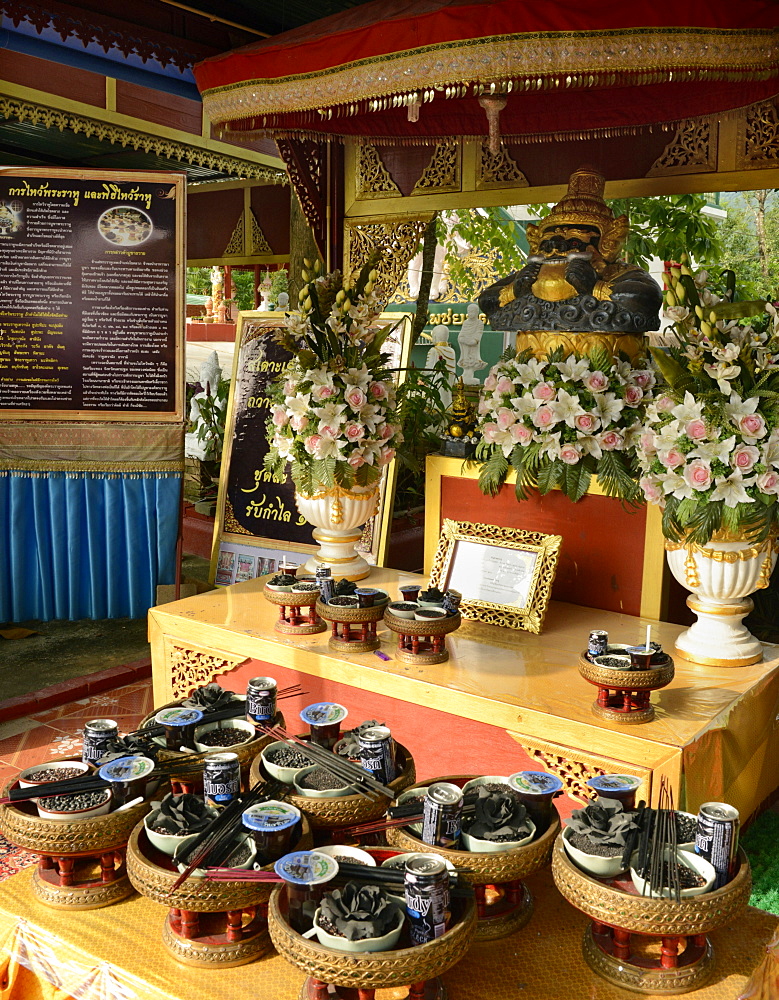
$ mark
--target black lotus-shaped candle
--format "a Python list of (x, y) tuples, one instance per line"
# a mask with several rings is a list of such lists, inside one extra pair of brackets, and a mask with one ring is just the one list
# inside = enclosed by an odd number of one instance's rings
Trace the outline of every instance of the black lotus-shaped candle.
[(532, 828), (525, 806), (512, 794), (491, 790), (483, 786), (478, 786), (475, 797), (470, 793), (465, 796), (464, 806), (468, 809), (472, 806), (474, 810), (474, 817), (472, 822), (464, 824), (464, 829), (469, 836), (484, 840), (499, 841), (505, 840), (520, 841), (531, 834)]
[(225, 690), (217, 682), (212, 682), (203, 686), (196, 688), (190, 696), (182, 702), (182, 707), (194, 708), (205, 712), (223, 709), (237, 697), (233, 692)]
[(334, 596), (350, 596), (354, 595), (358, 585), (355, 582), (342, 578), (334, 585)]
[(272, 586), (293, 586), (297, 581), (296, 575), (284, 573), (275, 574), (270, 580), (266, 581)]
[(627, 836), (638, 827), (638, 814), (634, 811), (625, 811), (620, 800), (599, 797), (596, 801), (589, 803), (585, 808), (572, 813), (568, 823), (573, 832), (583, 837), (587, 837), (594, 844), (606, 847), (625, 847)]
[(159, 803), (157, 808), (152, 810), (146, 819), (147, 826), (158, 832), (164, 832), (175, 836), (200, 832), (207, 827), (216, 815), (215, 811), (207, 806), (200, 796), (188, 793), (178, 794), (168, 793)]
[(382, 937), (398, 924), (398, 909), (380, 886), (362, 885), (350, 882), (341, 889), (325, 894), (320, 904), (319, 922), (326, 930), (334, 928), (336, 932), (351, 941)]

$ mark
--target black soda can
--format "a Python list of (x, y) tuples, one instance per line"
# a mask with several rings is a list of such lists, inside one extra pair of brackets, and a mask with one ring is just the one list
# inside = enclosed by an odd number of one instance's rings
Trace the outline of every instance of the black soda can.
[(203, 781), (204, 797), (207, 803), (214, 806), (225, 806), (236, 799), (240, 792), (240, 762), (237, 754), (232, 752), (221, 752), (205, 756), (203, 764)]
[(270, 677), (256, 677), (249, 680), (247, 687), (246, 704), (246, 716), (248, 720), (260, 725), (272, 725), (276, 715), (277, 684), (276, 680)]
[(405, 864), (404, 883), (406, 910), (409, 922), (409, 934), (412, 945), (421, 945), (441, 936), (446, 932), (450, 900), (449, 872), (443, 859), (434, 855), (419, 853), (408, 859)]
[(319, 585), (320, 589), (320, 599), (322, 603), (329, 603), (334, 595), (335, 589), (335, 581), (332, 576), (331, 569), (325, 566), (319, 566), (316, 571), (316, 581)]
[(701, 804), (698, 816), (698, 824), (695, 842), (695, 852), (710, 862), (716, 871), (716, 878), (712, 889), (717, 889), (728, 883), (736, 874), (737, 853), (739, 838), (740, 817), (737, 809), (729, 804), (714, 802)]
[(429, 786), (423, 805), (423, 821), (422, 840), (429, 845), (453, 849), (457, 849), (460, 837), (463, 802), (463, 791), (456, 785), (445, 782), (438, 782)]
[(358, 736), (360, 749), (359, 753), (361, 766), (378, 781), (385, 785), (389, 784), (396, 776), (395, 752), (394, 741), (391, 735), (390, 729), (384, 726), (376, 726), (359, 732)]
[(95, 719), (85, 723), (83, 734), (82, 761), (87, 764), (98, 760), (112, 748), (118, 736), (118, 725), (116, 721), (109, 719)]
[(592, 630), (589, 634), (587, 649), (588, 656), (592, 657), (606, 654), (609, 640), (608, 632), (604, 630)]

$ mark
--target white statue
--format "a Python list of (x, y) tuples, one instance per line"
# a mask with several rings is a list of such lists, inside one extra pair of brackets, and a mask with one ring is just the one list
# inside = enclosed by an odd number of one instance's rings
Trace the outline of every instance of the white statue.
[(462, 371), (463, 383), (467, 385), (478, 385), (479, 381), (473, 373), (486, 367), (486, 362), (481, 358), (479, 349), (484, 330), (484, 323), (480, 320), (478, 304), (470, 303), (467, 308), (467, 318), (462, 324), (458, 338), (458, 343), (460, 351), (459, 366)]
[(445, 379), (440, 373), (436, 373), (431, 377), (438, 384), (439, 392), (442, 403), (447, 410), (450, 406), (452, 401), (451, 388), (455, 380), (456, 374), (456, 357), (454, 349), (449, 342), (449, 328), (445, 325), (436, 325), (431, 332), (433, 344), (428, 353), (426, 363), (426, 368), (431, 369), (443, 358), (448, 375)]
[(286, 312), (289, 307), (289, 296), (287, 292), (283, 291), (279, 293), (277, 300), (276, 307), (277, 311), (278, 310)]

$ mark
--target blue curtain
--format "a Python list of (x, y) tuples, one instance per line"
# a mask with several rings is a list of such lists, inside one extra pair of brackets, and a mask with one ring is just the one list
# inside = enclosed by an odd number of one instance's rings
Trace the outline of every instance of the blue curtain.
[(181, 483), (181, 475), (11, 472), (0, 476), (0, 622), (61, 619), (143, 617), (154, 604), (157, 584), (174, 583)]

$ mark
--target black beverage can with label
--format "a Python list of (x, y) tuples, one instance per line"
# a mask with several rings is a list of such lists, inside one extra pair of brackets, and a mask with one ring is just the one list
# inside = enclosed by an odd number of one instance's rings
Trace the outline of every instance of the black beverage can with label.
[(116, 721), (109, 719), (95, 719), (86, 723), (83, 732), (82, 761), (87, 764), (98, 760), (113, 747), (118, 737), (118, 725)]
[(409, 934), (412, 945), (421, 945), (441, 936), (446, 932), (450, 899), (449, 872), (443, 859), (434, 855), (424, 854), (416, 854), (405, 862), (404, 885), (406, 907), (409, 923)]
[(203, 763), (203, 793), (207, 804), (218, 806), (224, 806), (235, 800), (240, 792), (240, 762), (237, 754), (232, 752), (221, 752), (211, 754), (205, 757)]
[(589, 634), (587, 649), (588, 656), (591, 657), (602, 655), (607, 652), (609, 638), (607, 630), (592, 630)]
[(438, 782), (429, 786), (423, 805), (423, 821), (422, 840), (428, 845), (456, 849), (460, 838), (463, 803), (463, 791), (456, 785), (445, 782)]
[(736, 874), (737, 853), (739, 838), (740, 817), (737, 809), (729, 804), (714, 802), (701, 804), (698, 816), (698, 824), (695, 842), (695, 852), (710, 862), (716, 871), (716, 878), (712, 889), (717, 889), (728, 883)]
[(249, 680), (247, 687), (246, 704), (246, 716), (248, 720), (259, 725), (272, 725), (276, 715), (277, 683), (275, 679), (268, 677), (257, 677)]
[(378, 781), (386, 786), (396, 777), (395, 750), (394, 741), (391, 735), (390, 729), (384, 726), (375, 726), (358, 733), (360, 761), (362, 768)]

